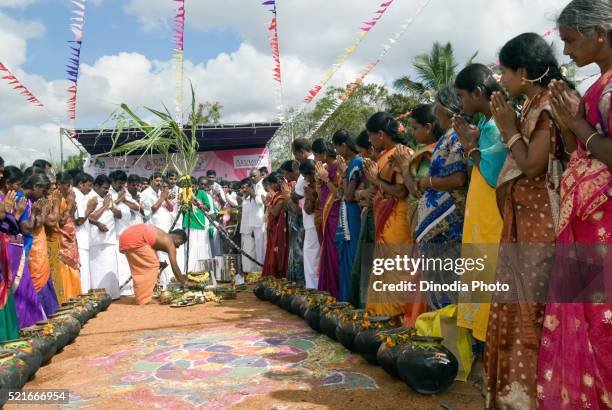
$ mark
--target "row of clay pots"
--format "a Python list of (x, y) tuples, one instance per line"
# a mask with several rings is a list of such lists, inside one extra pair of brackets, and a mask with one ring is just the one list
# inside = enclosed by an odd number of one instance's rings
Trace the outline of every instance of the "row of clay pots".
[[(79, 334), (82, 327), (86, 322), (108, 308), (112, 300), (106, 293), (104, 289), (94, 289), (87, 294), (81, 295), (62, 304), (60, 308), (56, 314), (48, 316), (48, 320), (42, 321), (21, 331), (22, 338), (8, 341), (0, 342), (0, 389), (21, 389), (34, 375), (41, 366), (47, 364), (56, 353), (61, 351), (66, 345), (73, 342)], [(0, 396), (0, 407), (6, 402), (6, 397)]]
[(401, 378), (409, 387), (422, 394), (438, 394), (445, 390), (453, 383), (458, 371), (458, 362), (454, 355), (441, 344), (442, 338), (418, 337), (414, 328), (397, 327), (390, 317), (382, 316), (372, 316), (364, 309), (355, 309), (349, 302), (338, 302), (326, 292), (299, 288), (296, 284), (281, 280), (265, 278), (254, 286), (253, 290), (257, 298), (273, 303), (287, 311), (304, 318), (311, 328), (339, 342), (348, 349), (361, 355), (371, 364), (379, 365), (392, 376)]

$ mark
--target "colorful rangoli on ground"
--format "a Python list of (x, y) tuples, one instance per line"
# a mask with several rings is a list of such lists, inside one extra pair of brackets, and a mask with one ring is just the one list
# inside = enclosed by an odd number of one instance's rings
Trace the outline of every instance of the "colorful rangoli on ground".
[(363, 360), (326, 337), (312, 331), (302, 322), (260, 319), (203, 331), (187, 332), (172, 330), (139, 333), (133, 345), (128, 349), (88, 361), (86, 365), (93, 367), (101, 376), (86, 384), (81, 384), (71, 395), (70, 408), (94, 406), (102, 400), (117, 399), (126, 400), (139, 406), (182, 409), (197, 408), (224, 408), (239, 403), (247, 397), (288, 389), (307, 390), (311, 388), (356, 389), (378, 389), (374, 380), (367, 375), (350, 371), (351, 366)]

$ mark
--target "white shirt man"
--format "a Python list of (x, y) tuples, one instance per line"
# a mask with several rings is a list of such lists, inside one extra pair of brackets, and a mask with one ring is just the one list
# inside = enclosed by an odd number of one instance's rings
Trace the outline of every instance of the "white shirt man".
[(262, 178), (259, 170), (255, 169), (251, 171), (251, 180), (253, 183), (253, 190), (254, 198), (251, 199), (248, 211), (249, 227), (251, 228), (255, 242), (255, 253), (256, 259), (259, 263), (263, 264), (265, 257), (265, 235), (265, 206), (263, 200), (266, 194), (266, 192), (263, 186), (263, 178)]
[(76, 234), (80, 265), (81, 288), (83, 292), (88, 292), (91, 288), (91, 280), (89, 266), (89, 245), (90, 225), (88, 221), (89, 215), (93, 209), (88, 209), (87, 204), (91, 196), (93, 182), (91, 180), (89, 176), (84, 176), (76, 181), (77, 185), (72, 188), (75, 194), (76, 210), (75, 214)]
[[(305, 233), (304, 238), (303, 251), (305, 283), (305, 288), (317, 289), (319, 276), (318, 269), (320, 254), (320, 245), (315, 224), (315, 218), (314, 213), (309, 214), (304, 210), (305, 195), (305, 191), (309, 184), (307, 180), (300, 174), (296, 183), (295, 189), (295, 193), (303, 198), (299, 202), (303, 215), (303, 224)], [(296, 155), (296, 159), (301, 158), (314, 160), (314, 155), (308, 151), (301, 151), (301, 155)]]
[(113, 299), (120, 298), (116, 250), (118, 242), (116, 230), (115, 219), (120, 217), (121, 213), (113, 205), (112, 198), (108, 193), (110, 186), (108, 177), (102, 176), (98, 176), (94, 184), (94, 188), (92, 192), (97, 200), (97, 206), (88, 218), (91, 224), (89, 235), (90, 270), (91, 284), (92, 288), (104, 288)]
[[(146, 223), (149, 223), (166, 232), (170, 230), (175, 219), (174, 206), (170, 199), (170, 193), (167, 186), (162, 188), (163, 181), (161, 174), (154, 174), (150, 186), (141, 193), (141, 204), (142, 205)], [(158, 252), (159, 261), (168, 263), (168, 266), (164, 269), (160, 275), (159, 282), (161, 287), (165, 288), (168, 284), (173, 276), (167, 253), (163, 252)], [(182, 247), (177, 250), (177, 262), (182, 270), (184, 263), (184, 251)], [(181, 226), (177, 224), (174, 228), (180, 228)]]
[[(252, 228), (250, 225), (250, 219), (249, 219), (251, 203), (251, 199), (245, 197), (242, 203), (242, 209), (240, 226), (241, 242), (241, 246), (244, 252), (257, 260), (255, 241)], [(242, 257), (242, 269), (245, 275), (252, 272), (260, 272), (261, 268), (249, 259), (243, 256)]]
[[(115, 228), (117, 243), (122, 232), (131, 225), (131, 209), (124, 201), (118, 202), (119, 198), (121, 195), (127, 200), (132, 200), (131, 195), (123, 188), (121, 190), (119, 185), (123, 182), (113, 182), (109, 190), (109, 194), (111, 195), (115, 208), (121, 213), (121, 218), (115, 221)], [(127, 284), (124, 288), (120, 290), (122, 296), (130, 296), (134, 294), (133, 289), (133, 285), (131, 282), (127, 283), (131, 277), (131, 273), (127, 259), (124, 254), (120, 253), (117, 245), (116, 249), (117, 265), (118, 266), (117, 273), (120, 286)], [(120, 189), (119, 192), (114, 188)]]

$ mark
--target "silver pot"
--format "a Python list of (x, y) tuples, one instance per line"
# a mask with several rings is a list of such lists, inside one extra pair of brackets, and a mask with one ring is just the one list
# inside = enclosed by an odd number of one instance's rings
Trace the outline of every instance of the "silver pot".
[(224, 276), (228, 282), (233, 281), (236, 275), (242, 275), (241, 255), (237, 254), (227, 254), (223, 256)]

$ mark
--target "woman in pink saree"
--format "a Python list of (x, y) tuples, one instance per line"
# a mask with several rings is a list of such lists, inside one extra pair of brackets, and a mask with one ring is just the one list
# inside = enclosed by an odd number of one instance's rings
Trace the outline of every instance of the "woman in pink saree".
[[(563, 85), (554, 81), (550, 86), (553, 109), (575, 135), (575, 144), (566, 148), (573, 151), (561, 183), (561, 199), (556, 268), (559, 277), (551, 276), (551, 293), (546, 308), (538, 366), (538, 407), (542, 409), (612, 409), (612, 303), (584, 303), (590, 301), (583, 296), (563, 299), (562, 294), (593, 279), (580, 261), (594, 260), (599, 267), (598, 292), (603, 292), (609, 302), (612, 291), (612, 253), (609, 246), (612, 242), (612, 110), (611, 103), (612, 97), (612, 7), (608, 0), (574, 0), (563, 11), (558, 20), (560, 34), (565, 44), (565, 51), (580, 67), (597, 62), (602, 74), (580, 102)], [(569, 260), (574, 262), (571, 268), (564, 268)]]

